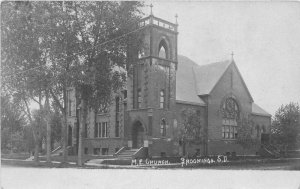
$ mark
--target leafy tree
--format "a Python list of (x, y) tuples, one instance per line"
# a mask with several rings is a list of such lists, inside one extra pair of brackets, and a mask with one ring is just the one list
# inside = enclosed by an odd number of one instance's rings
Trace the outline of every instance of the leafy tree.
[[(3, 87), (6, 93), (16, 99), (23, 108), (23, 112), (27, 117), (29, 124), (32, 125), (33, 121), (30, 105), (30, 101), (34, 101), (38, 103), (41, 111), (43, 108), (43, 100), (47, 88), (47, 84), (51, 81), (51, 75), (42, 67), (46, 67), (47, 61), (47, 52), (46, 43), (43, 43), (43, 36), (45, 36), (45, 29), (38, 24), (44, 19), (41, 16), (43, 8), (42, 4), (38, 4), (30, 2), (4, 2), (1, 7), (2, 9), (1, 14), (2, 18), (1, 22), (2, 46), (1, 50), (2, 54), (1, 64), (2, 72)], [(36, 151), (38, 148), (38, 144), (40, 143), (38, 129), (32, 129), (34, 139), (36, 146)], [(38, 151), (37, 151), (35, 157), (35, 161), (38, 161)]]
[(251, 149), (259, 143), (259, 139), (251, 134), (254, 128), (253, 128), (254, 126), (253, 121), (248, 118), (243, 118), (239, 121), (239, 125), (240, 125), (237, 130), (237, 141), (236, 139), (237, 144), (241, 145), (243, 149), (245, 155), (245, 150)]
[(284, 146), (286, 150), (287, 148), (291, 149), (296, 148), (298, 145), (300, 140), (299, 136), (300, 132), (300, 108), (298, 103), (294, 103), (292, 102), (286, 105), (282, 105), (276, 112), (275, 115), (272, 120), (271, 129), (272, 142), (280, 146)]
[(52, 112), (51, 115), (50, 125), (51, 127), (51, 149), (52, 151), (54, 147), (54, 143), (59, 141), (61, 140), (62, 132), (61, 134), (62, 122), (62, 116), (60, 112), (58, 111), (54, 111), (56, 112)]
[(191, 108), (187, 108), (187, 109), (182, 110), (181, 117), (182, 115), (182, 127), (180, 131), (180, 139), (182, 143), (183, 149), (183, 154), (185, 155), (186, 144), (195, 143), (202, 143), (204, 139), (204, 134), (203, 130), (204, 128), (202, 127), (200, 111)]
[[(111, 92), (121, 86), (126, 74), (116, 71), (115, 66), (126, 68), (132, 62), (127, 53), (129, 48), (136, 48), (139, 43), (137, 31), (133, 31), (140, 17), (140, 8), (143, 4), (139, 2), (73, 2), (2, 2), (1, 22), (2, 46), (2, 69), (6, 87), (10, 93), (18, 96), (23, 106), (30, 123), (34, 122), (29, 107), (30, 99), (40, 104), (40, 110), (43, 110), (49, 93), (63, 115), (62, 140), (64, 152), (64, 161), (67, 160), (66, 144), (67, 94), (67, 87), (72, 86), (76, 88), (83, 100), (83, 122), (86, 118), (86, 106), (95, 106), (95, 110), (109, 103)], [(38, 128), (32, 131), (37, 145), (39, 139)]]
[(85, 126), (87, 114), (87, 108), (92, 107), (96, 112), (100, 107), (104, 107), (110, 103), (112, 91), (115, 91), (121, 87), (125, 78), (125, 73), (116, 70), (117, 67), (125, 68), (127, 61), (126, 53), (128, 46), (128, 40), (136, 40), (136, 34), (129, 35), (126, 37), (121, 37), (133, 30), (137, 24), (139, 8), (141, 4), (137, 2), (92, 2), (78, 3), (74, 2), (69, 4), (65, 9), (74, 12), (74, 18), (77, 25), (76, 39), (78, 43), (76, 46), (82, 53), (73, 56), (76, 60), (74, 64), (70, 64), (68, 75), (69, 86), (74, 86), (79, 93), (81, 100), (81, 121), (79, 135), (78, 164), (81, 165), (83, 126)]
[(23, 142), (25, 146), (25, 149), (24, 150), (30, 153), (31, 155), (33, 151), (34, 153), (35, 147), (35, 141), (33, 135), (33, 131), (32, 131), (33, 129), (31, 125), (29, 125), (24, 128), (24, 137)]
[(25, 147), (19, 141), (22, 139), (23, 135), (23, 129), (26, 125), (26, 120), (18, 104), (14, 103), (12, 99), (8, 96), (1, 96), (1, 149), (4, 150), (12, 150), (14, 149), (18, 151), (22, 150)]

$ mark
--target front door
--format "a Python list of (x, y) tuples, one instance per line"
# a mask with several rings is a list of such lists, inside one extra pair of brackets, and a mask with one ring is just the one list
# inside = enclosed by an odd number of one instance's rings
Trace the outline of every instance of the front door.
[(144, 141), (144, 130), (142, 125), (141, 122), (137, 121), (133, 124), (132, 131), (132, 148), (138, 148), (143, 147)]

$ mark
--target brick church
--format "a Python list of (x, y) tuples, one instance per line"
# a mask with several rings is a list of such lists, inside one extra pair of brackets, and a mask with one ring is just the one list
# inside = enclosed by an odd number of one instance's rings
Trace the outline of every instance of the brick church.
[[(138, 61), (127, 75), (126, 87), (112, 95), (112, 103), (106, 112), (101, 112), (95, 115), (94, 111), (89, 111), (87, 122), (84, 128), (83, 148), (84, 154), (95, 155), (122, 155), (132, 157), (182, 156), (186, 154), (195, 155), (218, 155), (231, 153), (238, 154), (246, 153), (237, 142), (239, 121), (243, 116), (252, 120), (251, 136), (260, 141), (265, 140), (270, 132), (271, 116), (256, 104), (241, 75), (233, 58), (219, 62), (201, 65), (184, 56), (178, 55), (177, 44), (178, 34), (177, 30), (178, 25), (156, 17), (151, 15), (141, 20), (139, 27), (144, 27), (139, 31), (143, 33), (143, 47), (137, 55)], [(183, 127), (182, 111), (186, 109), (191, 109), (198, 112), (200, 118), (201, 132), (204, 137), (202, 142), (183, 145), (181, 136), (179, 134)], [(76, 91), (70, 87), (68, 91), (68, 146), (76, 152), (78, 145), (79, 118), (77, 109), (79, 100), (75, 98)], [(246, 154), (257, 154), (260, 145), (247, 150)]]

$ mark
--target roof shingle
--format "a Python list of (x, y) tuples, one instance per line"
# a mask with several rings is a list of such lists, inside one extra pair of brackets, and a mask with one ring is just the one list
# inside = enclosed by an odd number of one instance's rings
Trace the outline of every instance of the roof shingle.
[(182, 56), (178, 56), (178, 69), (176, 73), (176, 100), (178, 101), (195, 103), (204, 105), (205, 104), (202, 100), (202, 99), (198, 97), (196, 87), (196, 80), (194, 77), (193, 70), (196, 65), (197, 67), (197, 64), (191, 60), (186, 57)]
[(271, 116), (271, 114), (270, 114), (256, 104), (254, 103), (252, 103), (252, 114), (259, 115), (267, 116)]
[(176, 100), (180, 101), (196, 103), (205, 104), (205, 102), (198, 95), (204, 95), (209, 94), (214, 87), (217, 83), (230, 64), (232, 62), (228, 60), (226, 61), (214, 63), (201, 66), (197, 64), (188, 58), (184, 56), (178, 55), (178, 69), (176, 75)]
[(197, 94), (200, 95), (205, 95), (210, 94), (212, 90), (218, 82), (231, 63), (232, 62), (228, 60), (226, 61), (218, 62), (210, 64), (199, 66), (195, 67), (194, 71), (195, 71), (196, 78), (197, 84)]

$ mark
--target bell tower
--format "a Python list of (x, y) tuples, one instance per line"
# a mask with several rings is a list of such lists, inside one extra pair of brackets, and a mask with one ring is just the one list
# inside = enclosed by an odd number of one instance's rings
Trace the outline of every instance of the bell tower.
[(144, 108), (158, 108), (160, 105), (158, 97), (165, 101), (160, 103), (164, 108), (169, 109), (172, 103), (171, 101), (175, 99), (176, 74), (177, 66), (177, 38), (178, 34), (177, 29), (178, 25), (156, 17), (151, 14), (151, 15), (141, 20), (139, 24), (143, 36), (141, 48), (138, 51), (136, 56), (137, 58), (132, 71), (132, 87), (133, 93), (131, 105), (133, 109)]
[[(133, 66), (127, 79), (127, 89), (128, 93), (127, 100), (128, 107), (127, 110), (129, 118), (128, 135), (128, 141), (131, 141), (131, 130), (130, 126), (138, 119), (142, 124), (145, 135), (142, 140), (147, 141), (143, 147), (148, 147), (148, 141), (151, 145), (151, 138), (159, 137), (164, 138), (169, 137), (172, 132), (167, 129), (173, 122), (173, 111), (175, 106), (176, 94), (176, 84), (177, 56), (177, 44), (178, 32), (177, 15), (175, 24), (154, 16), (151, 9), (151, 14), (140, 21), (138, 26), (140, 30), (142, 38), (142, 44), (136, 53), (135, 58), (136, 61), (132, 64)], [(165, 128), (160, 127), (161, 123), (165, 124)]]

